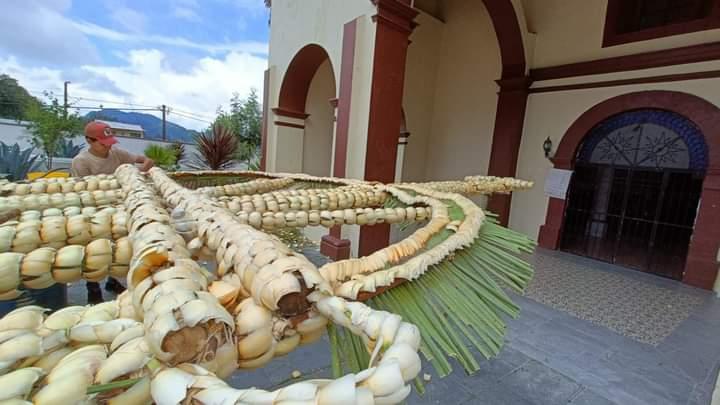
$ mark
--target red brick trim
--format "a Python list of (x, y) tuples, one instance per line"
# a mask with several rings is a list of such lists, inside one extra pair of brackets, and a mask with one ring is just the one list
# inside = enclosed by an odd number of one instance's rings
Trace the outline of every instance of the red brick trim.
[(335, 134), (335, 145), (333, 171), (333, 175), (337, 177), (345, 177), (348, 138), (350, 123), (351, 104), (356, 40), (357, 24), (357, 20), (352, 20), (344, 25), (343, 30), (343, 43), (341, 61), (339, 90), (337, 104), (337, 120)]
[[(514, 177), (516, 173), (517, 162), (523, 129), (528, 91), (531, 80), (527, 77), (497, 80), (500, 90), (498, 97), (496, 115), (496, 122), (494, 130), (488, 174), (492, 176), (507, 177)], [(511, 204), (511, 194), (504, 195), (498, 194), (490, 197), (487, 206), (488, 210), (498, 215), (498, 219), (502, 225), (507, 226), (509, 220)]]
[(320, 252), (324, 255), (335, 261), (347, 259), (350, 257), (351, 243), (349, 240), (340, 238), (335, 236), (332, 233), (325, 235), (321, 238)]
[(304, 129), (305, 127), (304, 125), (300, 124), (286, 122), (280, 121), (274, 121), (274, 124), (278, 126), (292, 127), (293, 128)]
[[(400, 132), (404, 79), (409, 35), (416, 24), (412, 20), (417, 16), (418, 11), (403, 3), (396, 0), (373, 0), (379, 11), (374, 17), (376, 33), (374, 53), (369, 117), (364, 175), (364, 179), (390, 183), (394, 181), (397, 150), (397, 139)], [(365, 256), (389, 244), (389, 227), (386, 223), (372, 226), (363, 226), (360, 231), (358, 251), (360, 256)]]
[(567, 85), (549, 86), (529, 89), (529, 93), (540, 93), (566, 91), (622, 86), (641, 84), (674, 82), (677, 81), (685, 81), (720, 77), (720, 70), (707, 71), (684, 73), (665, 75), (646, 77), (607, 81), (591, 82), (572, 84)]
[[(345, 24), (343, 28), (343, 41), (340, 72), (340, 78), (338, 98), (331, 100), (331, 104), (336, 109), (335, 147), (333, 169), (333, 176), (344, 177), (346, 167), (348, 135), (349, 131), (355, 51), (356, 45), (357, 19)], [(341, 238), (341, 226), (336, 226), (330, 229), (330, 235), (323, 236), (321, 244), (321, 252), (334, 260), (349, 259), (351, 242)]]
[(720, 59), (720, 41), (702, 44), (662, 50), (608, 58), (542, 68), (530, 69), (530, 75), (534, 81), (552, 80), (573, 77), (621, 72), (701, 62)]
[[(592, 107), (584, 113), (569, 127), (558, 146), (553, 162), (556, 168), (572, 169), (578, 147), (584, 137), (595, 125), (612, 116), (625, 111), (643, 108), (656, 108), (675, 112), (684, 116), (694, 122), (704, 134), (709, 150), (709, 164), (703, 187), (700, 206), (686, 264), (683, 282), (710, 290), (713, 285), (718, 269), (716, 257), (720, 243), (720, 134), (717, 130), (720, 126), (720, 109), (713, 104), (697, 96), (685, 93), (669, 91), (644, 91), (621, 95), (604, 101)], [(540, 246), (551, 249), (558, 248), (564, 218), (565, 200), (550, 198), (545, 224), (540, 228), (539, 241)]]
[(502, 64), (502, 78), (515, 78), (525, 76), (526, 65), (523, 40), (516, 12), (510, 0), (482, 0), (491, 18), (500, 49)]
[(418, 13), (407, 1), (399, 0), (371, 0), (373, 4), (377, 7), (377, 13), (372, 18), (374, 22), (382, 21), (383, 25), (387, 28), (392, 28), (408, 35), (409, 37), (416, 25), (414, 19)]
[(633, 32), (623, 33), (619, 32), (618, 22), (621, 11), (620, 3), (625, 0), (608, 0), (602, 47), (608, 47), (628, 43), (642, 41), (700, 31), (718, 28), (720, 28), (720, 3), (716, 1), (710, 14), (705, 18), (690, 21), (671, 24), (642, 30)]
[[(305, 119), (309, 117), (309, 114), (302, 112), (280, 108), (273, 108), (272, 110), (276, 115), (286, 117), (300, 119), (304, 120)], [(304, 110), (304, 105), (303, 108)]]
[[(488, 168), (488, 175), (505, 176), (515, 176), (520, 143), (522, 135), (528, 90), (532, 80), (526, 76), (526, 65), (523, 40), (516, 12), (511, 0), (483, 0), (490, 16), (497, 36), (503, 66), (501, 79), (497, 81), (500, 89), (496, 110), (496, 115), (490, 162)], [(488, 209), (498, 214), (501, 224), (507, 225), (510, 213), (511, 195), (492, 196), (488, 201)]]

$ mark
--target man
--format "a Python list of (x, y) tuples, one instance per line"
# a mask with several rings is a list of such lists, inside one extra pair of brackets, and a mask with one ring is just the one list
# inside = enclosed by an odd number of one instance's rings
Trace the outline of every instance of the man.
[[(71, 171), (72, 175), (76, 177), (101, 174), (113, 174), (118, 166), (127, 163), (135, 163), (143, 165), (141, 171), (146, 171), (153, 167), (154, 162), (145, 156), (132, 154), (118, 147), (113, 147), (118, 141), (113, 135), (112, 130), (109, 125), (98, 121), (92, 121), (86, 125), (84, 132), (88, 148), (80, 153), (72, 160)], [(93, 304), (103, 302), (102, 294), (99, 284), (95, 282), (87, 282), (88, 297), (87, 302)], [(104, 289), (120, 294), (125, 288), (118, 281), (109, 277)]]

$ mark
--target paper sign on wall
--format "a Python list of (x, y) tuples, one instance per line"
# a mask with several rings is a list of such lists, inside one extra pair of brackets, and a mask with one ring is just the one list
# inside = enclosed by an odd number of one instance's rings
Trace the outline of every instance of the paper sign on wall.
[(573, 172), (570, 170), (552, 168), (549, 171), (546, 178), (544, 191), (546, 196), (561, 199), (565, 199), (570, 180)]

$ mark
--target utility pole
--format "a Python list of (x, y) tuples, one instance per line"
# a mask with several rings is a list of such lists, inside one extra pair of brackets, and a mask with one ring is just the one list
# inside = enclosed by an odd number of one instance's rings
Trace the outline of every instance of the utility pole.
[(166, 134), (166, 117), (167, 109), (166, 105), (163, 104), (162, 107), (162, 139), (165, 141), (167, 139)]
[(69, 81), (65, 81), (64, 84), (64, 114), (65, 118), (67, 118), (68, 106), (69, 108), (68, 101), (68, 84), (72, 82)]

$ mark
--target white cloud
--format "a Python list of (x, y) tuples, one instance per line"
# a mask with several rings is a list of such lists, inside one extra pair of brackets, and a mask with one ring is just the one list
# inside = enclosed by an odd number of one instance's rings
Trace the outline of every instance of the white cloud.
[(99, 59), (98, 53), (93, 45), (83, 33), (67, 18), (61, 14), (70, 7), (70, 1), (57, 0), (12, 0), (2, 3), (2, 10), (0, 14), (0, 52), (8, 55), (14, 55), (24, 60), (31, 60), (37, 62), (70, 65), (80, 63), (93, 63)]
[[(100, 102), (85, 100), (89, 99), (132, 104), (139, 106), (159, 106), (163, 104), (178, 110), (178, 114), (170, 112), (168, 119), (185, 127), (199, 130), (207, 127), (209, 123), (181, 116), (188, 112), (212, 120), (219, 105), (227, 105), (233, 92), (247, 95), (251, 88), (262, 89), (263, 73), (267, 65), (265, 59), (247, 53), (230, 52), (221, 58), (207, 57), (195, 60), (192, 66), (182, 72), (172, 68), (163, 52), (156, 49), (131, 50), (127, 55), (127, 63), (122, 66), (86, 65), (81, 68), (83, 75), (76, 74), (69, 88), (70, 99), (77, 105), (88, 106), (98, 106)], [(59, 90), (65, 76), (61, 70), (23, 66), (14, 57), (0, 58), (0, 70), (16, 78), (22, 86), (34, 90), (52, 89)], [(104, 102), (105, 107), (123, 108), (120, 104)], [(110, 83), (101, 88), (96, 85), (103, 82)]]
[[(170, 67), (163, 52), (155, 49), (134, 50), (129, 53), (127, 66), (118, 67), (98, 66), (83, 66), (85, 71), (105, 78), (131, 96), (124, 99), (137, 104), (152, 106), (166, 104), (179, 110), (186, 111), (209, 118), (214, 117), (217, 105), (227, 104), (233, 92), (247, 94), (251, 88), (262, 89), (263, 73), (267, 65), (265, 59), (245, 53), (237, 52), (230, 52), (222, 58), (207, 57), (199, 59), (186, 71), (180, 72)], [(207, 123), (186, 118), (171, 112), (170, 120), (195, 129), (207, 127)]]
[(140, 33), (144, 32), (147, 25), (147, 17), (143, 14), (131, 8), (121, 5), (114, 5), (109, 8), (111, 12), (111, 17), (114, 22), (134, 33)]
[(192, 22), (196, 22), (200, 21), (200, 17), (193, 9), (186, 7), (179, 6), (179, 7), (174, 8), (173, 12), (173, 16), (180, 19)]
[(40, 96), (43, 91), (51, 91), (55, 93), (59, 92), (63, 85), (63, 76), (61, 71), (44, 67), (30, 67), (21, 65), (15, 57), (11, 56), (6, 58), (0, 58), (0, 71), (18, 80), (19, 84), (23, 86), (35, 96)]
[(235, 52), (246, 52), (254, 54), (267, 54), (268, 50), (268, 44), (263, 42), (253, 41), (232, 42), (224, 43), (202, 43), (196, 42), (180, 37), (172, 37), (157, 35), (149, 35), (125, 33), (103, 27), (84, 21), (74, 22), (75, 27), (85, 34), (90, 36), (118, 42), (143, 43), (190, 48), (213, 53), (226, 52), (230, 51)]

